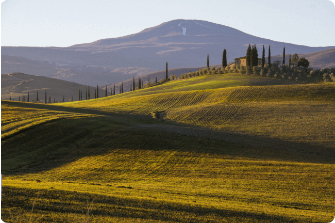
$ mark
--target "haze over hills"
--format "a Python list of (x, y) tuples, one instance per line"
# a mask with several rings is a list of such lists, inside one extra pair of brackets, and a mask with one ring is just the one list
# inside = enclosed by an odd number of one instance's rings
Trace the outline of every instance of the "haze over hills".
[[(21, 57), (32, 60), (43, 61), (47, 62), (54, 66), (63, 68), (62, 73), (67, 73), (63, 70), (70, 69), (73, 75), (57, 76), (64, 80), (75, 81), (82, 84), (108, 84), (108, 81), (117, 82), (131, 78), (131, 76), (124, 75), (130, 72), (132, 76), (137, 76), (164, 69), (166, 60), (169, 62), (169, 68), (194, 67), (205, 66), (207, 53), (210, 55), (210, 65), (220, 64), (221, 62), (223, 49), (227, 49), (228, 62), (233, 62), (234, 58), (244, 56), (247, 48), (248, 44), (257, 44), (258, 50), (260, 55), (264, 44), (267, 50), (271, 44), (271, 55), (277, 55), (281, 54), (284, 46), (286, 47), (286, 54), (292, 54), (296, 53), (300, 54), (313, 53), (324, 50), (330, 49), (335, 47), (311, 47), (274, 41), (250, 35), (236, 29), (226, 26), (205, 21), (197, 20), (183, 20), (179, 19), (163, 23), (157, 26), (146, 29), (138, 33), (122, 37), (98, 40), (94, 42), (75, 45), (68, 47), (2, 47), (2, 55)], [(23, 66), (18, 70), (14, 70), (7, 63), (3, 64), (2, 73), (20, 72), (34, 74), (29, 71), (27, 67)], [(123, 69), (129, 68), (125, 71), (113, 73), (114, 69)], [(93, 67), (97, 68), (92, 70)]]

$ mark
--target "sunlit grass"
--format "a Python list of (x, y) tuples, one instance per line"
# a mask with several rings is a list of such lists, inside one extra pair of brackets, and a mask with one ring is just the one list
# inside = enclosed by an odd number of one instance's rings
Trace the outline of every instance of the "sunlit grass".
[[(207, 76), (177, 81), (138, 91), (87, 101), (57, 104), (57, 106), (40, 106), (18, 103), (2, 103), (2, 130), (6, 130), (2, 142), (2, 172), (3, 176), (2, 219), (10, 220), (10, 212), (22, 218), (29, 218), (34, 200), (36, 200), (32, 215), (36, 222), (42, 221), (59, 222), (81, 222), (87, 220), (86, 210), (93, 201), (89, 222), (305, 222), (330, 222), (334, 215), (334, 130), (335, 123), (334, 88), (333, 84), (278, 86), (246, 86), (234, 87), (235, 83), (222, 76), (221, 84), (215, 75), (211, 78)], [(148, 119), (152, 111), (162, 111), (165, 122)], [(193, 133), (192, 126), (206, 127), (206, 137), (200, 131)], [(37, 123), (57, 117), (61, 117), (52, 122)], [(133, 115), (144, 115), (142, 119), (132, 119)], [(126, 116), (112, 116), (119, 113), (129, 114)], [(30, 125), (24, 132), (19, 127)], [(106, 112), (95, 114), (94, 111)]]

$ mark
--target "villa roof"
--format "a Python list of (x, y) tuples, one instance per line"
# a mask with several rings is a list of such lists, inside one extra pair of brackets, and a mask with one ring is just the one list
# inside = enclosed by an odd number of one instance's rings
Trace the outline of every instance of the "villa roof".
[[(246, 59), (246, 56), (243, 57), (235, 58), (235, 60), (238, 59)], [(258, 58), (258, 60), (262, 60), (262, 58)]]

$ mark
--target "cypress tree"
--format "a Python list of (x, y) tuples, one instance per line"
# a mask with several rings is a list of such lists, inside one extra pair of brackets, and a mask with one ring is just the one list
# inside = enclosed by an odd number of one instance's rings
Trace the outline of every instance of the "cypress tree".
[(105, 91), (105, 97), (107, 97), (107, 86), (106, 84)]
[(37, 90), (36, 101), (37, 103), (39, 100), (38, 96), (38, 92)]
[(291, 67), (291, 53), (289, 56), (289, 67)]
[(90, 90), (88, 85), (87, 94), (87, 99), (90, 99)]
[(143, 80), (141, 80), (141, 89), (143, 89)]
[(262, 66), (264, 69), (265, 61), (265, 53), (264, 44), (263, 46), (262, 59)]
[(80, 88), (79, 90), (79, 102), (80, 100)]
[(47, 102), (47, 94), (45, 89), (45, 105)]
[(141, 89), (141, 80), (139, 76), (138, 85), (138, 89)]
[(282, 65), (286, 64), (285, 63), (285, 46), (283, 49), (283, 61)]
[(88, 99), (88, 95), (87, 90), (86, 88), (86, 101)]
[(55, 96), (54, 99), (54, 104), (56, 101), (55, 100)]
[(29, 91), (27, 97), (27, 102), (29, 102)]
[(96, 98), (97, 95), (96, 94), (97, 92), (95, 88), (95, 95), (94, 97), (96, 100), (97, 96)]
[(207, 68), (209, 68), (209, 54), (207, 54)]
[(133, 76), (133, 80), (132, 89), (134, 92), (136, 87), (135, 82), (135, 78)]
[(82, 100), (82, 90), (81, 92), (81, 102)]
[(99, 98), (98, 90), (98, 86), (97, 84), (96, 93), (96, 98)]
[(222, 66), (224, 69), (227, 65), (227, 61), (226, 50), (225, 48), (223, 52), (222, 62)]
[(17, 101), (20, 101), (20, 97), (19, 95), (19, 100)]
[(249, 67), (251, 66), (251, 62), (250, 64), (251, 58), (251, 46), (250, 43), (247, 49), (246, 58), (246, 66)]
[(253, 45), (251, 53), (252, 57), (251, 58), (251, 64), (252, 62), (251, 66), (258, 66), (258, 53), (256, 45), (257, 44)]
[(268, 59), (268, 64), (270, 68), (271, 66), (271, 55), (270, 44), (269, 46)]
[(165, 80), (168, 80), (168, 62), (166, 62), (166, 75)]
[(113, 91), (113, 95), (115, 95), (115, 85), (114, 83)]

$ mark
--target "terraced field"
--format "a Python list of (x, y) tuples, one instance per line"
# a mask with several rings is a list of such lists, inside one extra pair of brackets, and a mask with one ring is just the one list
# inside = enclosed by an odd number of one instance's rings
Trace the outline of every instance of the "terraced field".
[[(3, 176), (2, 219), (6, 221), (29, 219), (35, 222), (271, 222), (330, 222), (335, 215), (334, 190), (335, 156), (334, 152), (335, 84), (303, 85), (274, 85), (232, 86), (227, 79), (239, 80), (239, 76), (222, 76), (210, 76), (174, 81), (155, 87), (94, 100), (48, 105), (2, 101), (2, 172)], [(161, 119), (153, 119), (151, 114), (157, 110)], [(268, 85), (273, 80), (267, 78)]]

